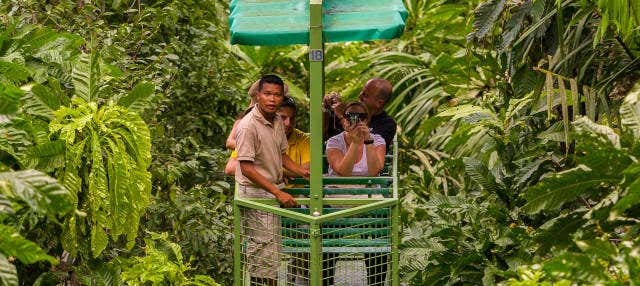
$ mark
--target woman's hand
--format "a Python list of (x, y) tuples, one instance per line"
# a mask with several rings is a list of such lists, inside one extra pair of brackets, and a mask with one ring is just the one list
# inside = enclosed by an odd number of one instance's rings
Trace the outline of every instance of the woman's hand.
[[(364, 143), (364, 141), (368, 135), (368, 128), (367, 128), (360, 123), (358, 123), (358, 124), (354, 126), (350, 126), (349, 130), (347, 132), (347, 136), (351, 142), (359, 145)], [(365, 130), (366, 128), (366, 132), (365, 134)]]

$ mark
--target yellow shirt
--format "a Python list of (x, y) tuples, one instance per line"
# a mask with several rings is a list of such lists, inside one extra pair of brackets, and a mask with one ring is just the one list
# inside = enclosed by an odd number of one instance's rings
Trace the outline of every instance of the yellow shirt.
[[(288, 147), (286, 152), (293, 161), (301, 165), (310, 162), (310, 139), (309, 135), (297, 129), (293, 129), (292, 133), (288, 139)], [(237, 158), (237, 153), (235, 150), (231, 153), (230, 158)]]

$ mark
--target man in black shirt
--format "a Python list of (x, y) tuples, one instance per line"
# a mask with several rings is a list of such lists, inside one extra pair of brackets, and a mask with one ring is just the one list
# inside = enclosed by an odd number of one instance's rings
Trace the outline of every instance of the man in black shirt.
[[(397, 128), (396, 122), (382, 109), (392, 94), (392, 86), (387, 80), (379, 78), (375, 78), (368, 81), (364, 86), (359, 96), (359, 100), (365, 104), (372, 116), (368, 123), (373, 133), (381, 135), (384, 138), (388, 154)], [(341, 122), (344, 111), (344, 104), (340, 103), (339, 95), (334, 93), (328, 95), (323, 98), (324, 140), (338, 134), (343, 131)]]

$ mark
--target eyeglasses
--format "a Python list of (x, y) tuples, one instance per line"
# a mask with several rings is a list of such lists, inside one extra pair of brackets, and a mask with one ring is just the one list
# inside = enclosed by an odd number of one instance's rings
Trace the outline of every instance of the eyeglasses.
[(345, 114), (345, 118), (348, 118), (349, 120), (353, 119), (355, 120), (356, 118), (361, 121), (363, 121), (367, 119), (367, 115), (366, 113), (352, 112), (346, 112)]

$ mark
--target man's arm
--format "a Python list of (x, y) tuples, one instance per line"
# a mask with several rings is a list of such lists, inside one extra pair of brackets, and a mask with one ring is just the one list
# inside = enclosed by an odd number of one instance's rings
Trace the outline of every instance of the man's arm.
[(274, 195), (279, 202), (286, 207), (293, 207), (297, 205), (297, 203), (293, 197), (289, 194), (279, 189), (273, 184), (271, 183), (255, 169), (253, 162), (249, 161), (240, 161), (240, 167), (243, 175), (253, 182), (257, 186), (265, 190)]
[(283, 167), (287, 170), (298, 176), (303, 177), (308, 180), (310, 175), (309, 172), (308, 168), (306, 169), (302, 166), (295, 163), (286, 153), (282, 155), (282, 157)]

